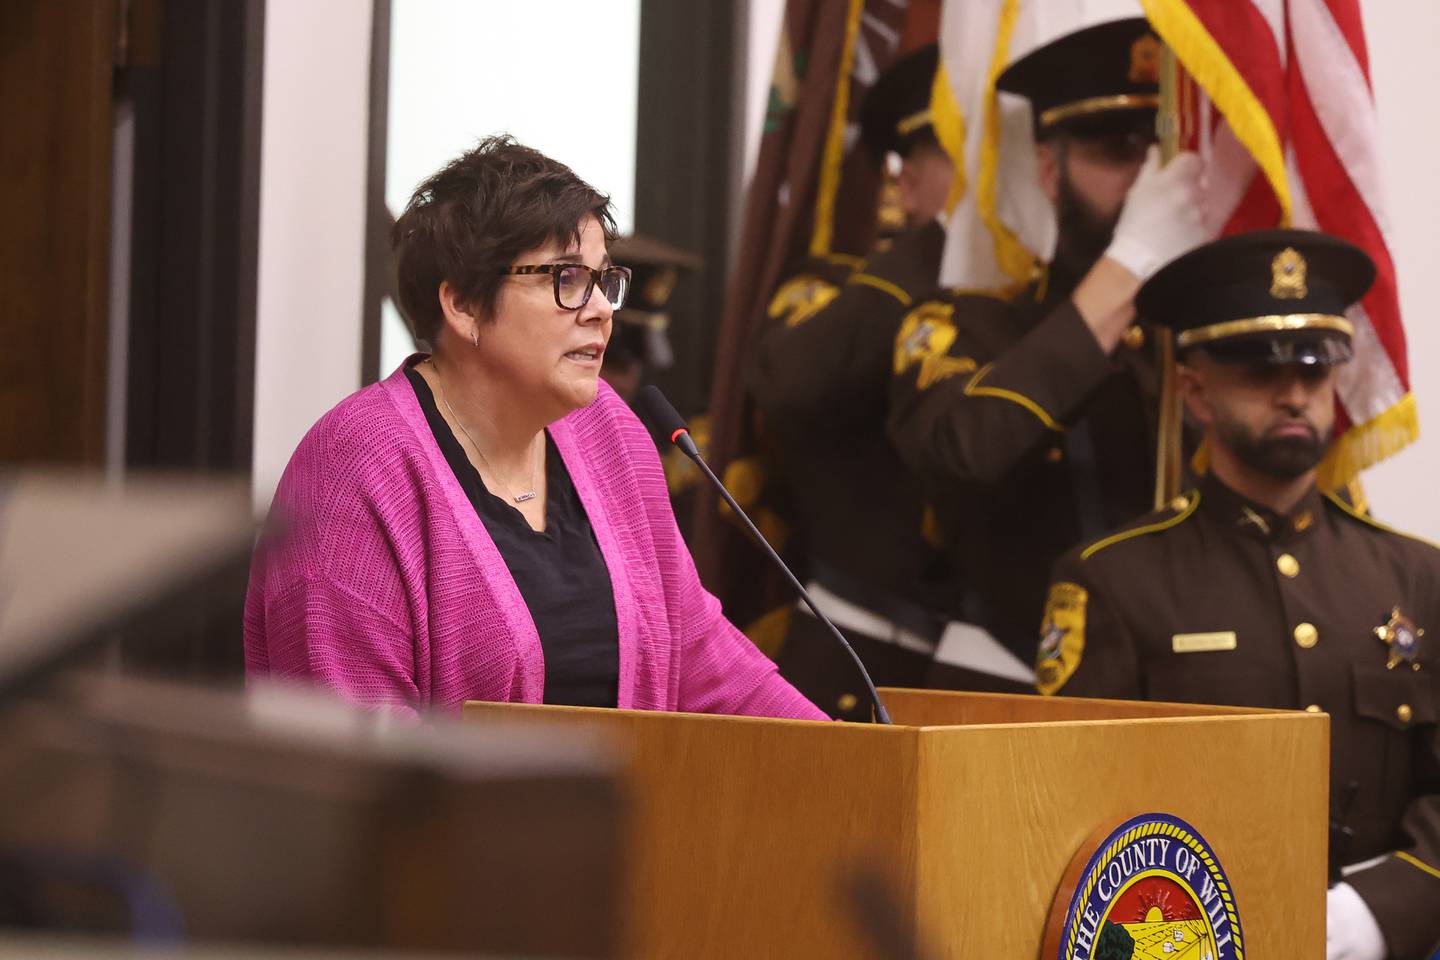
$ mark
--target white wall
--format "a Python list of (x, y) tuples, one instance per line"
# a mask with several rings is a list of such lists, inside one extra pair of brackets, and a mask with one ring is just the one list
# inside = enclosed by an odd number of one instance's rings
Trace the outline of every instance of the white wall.
[[(1388, 193), (1392, 243), (1409, 346), (1410, 378), (1419, 407), (1422, 431), (1420, 441), (1366, 473), (1363, 479), (1375, 516), (1391, 524), (1440, 543), (1440, 498), (1432, 493), (1440, 467), (1440, 370), (1440, 284), (1433, 273), (1440, 254), (1440, 177), (1435, 171), (1440, 145), (1435, 129), (1434, 91), (1440, 86), (1440, 4), (1430, 0), (1367, 0), (1362, 7), (1369, 46), (1372, 83), (1378, 108), (1383, 183)], [(753, 163), (783, 7), (781, 0), (751, 0), (746, 153)]]
[(1440, 251), (1440, 177), (1435, 173), (1440, 144), (1435, 127), (1434, 93), (1440, 84), (1440, 5), (1430, 0), (1371, 0), (1361, 6), (1369, 44), (1371, 77), (1379, 119), (1383, 184), (1388, 194), (1392, 244), (1407, 335), (1411, 382), (1421, 416), (1421, 440), (1365, 474), (1364, 482), (1377, 518), (1440, 543), (1440, 497), (1435, 496), (1436, 472), (1440, 465), (1440, 389), (1434, 382), (1440, 371), (1440, 289), (1435, 272)]
[(522, 3), (476, 3), (471, 0), (392, 0), (386, 201), (397, 215), (419, 182), (487, 134), (506, 133), (571, 167), (581, 177), (612, 198), (620, 232), (633, 230), (640, 0), (528, 0)]
[[(304, 432), (329, 408), (360, 385), (372, 0), (284, 0), (266, 8), (253, 482), (256, 505), (267, 506), (279, 477)], [(478, 3), (467, 0), (393, 0), (392, 12), (386, 196), (397, 214), (416, 183), (485, 134), (506, 131), (566, 163), (613, 199), (620, 230), (633, 227), (640, 0), (530, 0), (518, 4)], [(387, 375), (413, 346), (399, 315), (387, 301), (383, 310), (380, 375)], [(570, 52), (577, 68), (557, 65), (556, 52)]]
[(280, 475), (302, 435), (328, 409), (359, 386), (364, 277), (365, 198), (372, 0), (288, 0), (266, 6), (261, 162), (253, 482), (256, 505), (268, 507)]
[[(529, 0), (517, 4), (477, 3), (472, 0), (392, 0), (386, 201), (397, 216), (420, 181), (486, 135), (505, 132), (573, 168), (577, 174), (611, 197), (618, 229), (623, 233), (633, 230), (635, 198), (635, 152), (638, 102), (639, 0)], [(413, 349), (413, 341), (397, 309), (387, 301), (383, 306), (379, 376), (389, 374)]]

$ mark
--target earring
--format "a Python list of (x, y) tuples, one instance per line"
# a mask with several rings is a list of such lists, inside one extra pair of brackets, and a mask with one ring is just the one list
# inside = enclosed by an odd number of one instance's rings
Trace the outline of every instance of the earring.
[(472, 329), (472, 346), (478, 348), (478, 330)]

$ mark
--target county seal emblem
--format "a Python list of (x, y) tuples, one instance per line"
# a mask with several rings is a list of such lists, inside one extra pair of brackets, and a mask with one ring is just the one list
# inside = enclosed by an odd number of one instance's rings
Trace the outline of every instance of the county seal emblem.
[(1078, 852), (1056, 896), (1041, 955), (1048, 960), (1244, 960), (1242, 936), (1234, 892), (1212, 849), (1193, 827), (1176, 817), (1154, 813), (1133, 817), (1108, 832), (1097, 846), (1087, 845)]

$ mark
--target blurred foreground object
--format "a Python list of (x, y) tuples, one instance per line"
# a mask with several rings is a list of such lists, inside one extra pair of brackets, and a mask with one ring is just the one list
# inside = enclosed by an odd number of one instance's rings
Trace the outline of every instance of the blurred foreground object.
[[(89, 938), (26, 936), (0, 936), (0, 960), (176, 960), (177, 952), (169, 947), (142, 948), (120, 941)], [(441, 960), (462, 955), (404, 950), (367, 950), (322, 948), (302, 949), (273, 945), (224, 946), (187, 948), (181, 955), (187, 960), (422, 960)], [(471, 960), (482, 960), (487, 956), (466, 952), (463, 956)]]
[(619, 802), (608, 767), (588, 738), (525, 733), (498, 724), (462, 730), (451, 724), (423, 725), (352, 707), (310, 691), (258, 686), (248, 696), (106, 677), (72, 684), (49, 702), (28, 701), (13, 708), (0, 737), (0, 774), (8, 785), (0, 832), (0, 921), (35, 932), (123, 935), (144, 943), (213, 942), (481, 951), (513, 955), (612, 956), (616, 953), (620, 859)]
[(254, 532), (248, 491), (243, 481), (152, 477), (111, 484), (97, 475), (53, 470), (0, 474), (0, 702), (61, 665), (87, 653), (128, 627), (144, 626), (155, 635), (165, 628), (145, 620), (152, 610), (212, 588), (234, 576), (242, 585)]

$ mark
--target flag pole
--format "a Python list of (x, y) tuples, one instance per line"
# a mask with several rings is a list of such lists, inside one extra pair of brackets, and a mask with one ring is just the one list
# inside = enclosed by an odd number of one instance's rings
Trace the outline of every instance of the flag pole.
[[(1160, 383), (1154, 495), (1154, 508), (1160, 510), (1170, 503), (1180, 492), (1182, 416), (1178, 394), (1174, 336), (1168, 327), (1157, 325), (1154, 329)], [(1158, 136), (1163, 161), (1167, 163), (1180, 152), (1181, 128), (1178, 61), (1168, 43), (1162, 49), (1160, 71), (1160, 101), (1156, 119)]]

